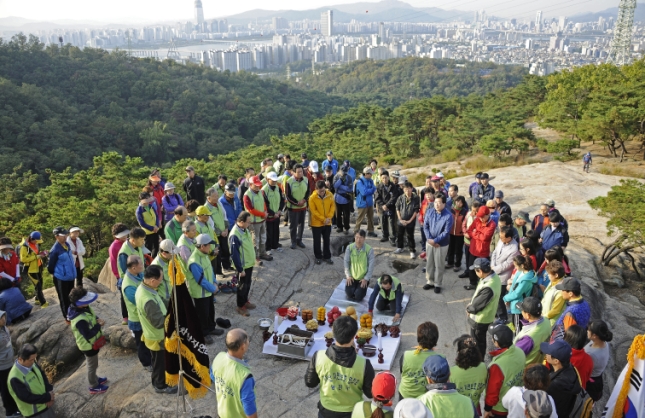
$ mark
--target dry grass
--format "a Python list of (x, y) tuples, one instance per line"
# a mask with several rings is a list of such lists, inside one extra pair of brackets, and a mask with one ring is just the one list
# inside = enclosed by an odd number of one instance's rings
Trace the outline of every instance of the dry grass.
[(598, 170), (601, 174), (618, 176), (625, 177), (631, 177), (641, 179), (645, 179), (645, 168), (640, 163), (638, 166), (630, 165), (625, 165), (609, 163), (605, 163), (600, 166)]
[(474, 174), (478, 172), (483, 171), (510, 166), (519, 166), (542, 162), (542, 160), (538, 158), (534, 158), (522, 155), (516, 156), (498, 158), (485, 156), (480, 154), (478, 154), (467, 160), (461, 165), (465, 170), (460, 175)]
[(51, 364), (45, 360), (40, 360), (39, 365), (46, 375), (50, 383), (56, 382), (61, 374), (64, 365), (62, 362), (58, 362), (55, 366)]

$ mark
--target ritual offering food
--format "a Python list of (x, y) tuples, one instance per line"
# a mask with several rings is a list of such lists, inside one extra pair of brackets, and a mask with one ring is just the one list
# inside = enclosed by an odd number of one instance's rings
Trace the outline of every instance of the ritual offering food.
[(325, 321), (326, 314), (326, 310), (324, 307), (320, 307), (318, 308), (317, 309), (317, 320), (319, 325), (324, 325)]
[(325, 333), (324, 336), (325, 339), (333, 339), (334, 337), (333, 332), (331, 331), (329, 331)]
[(358, 319), (355, 308), (352, 306), (348, 306), (350, 307), (347, 307), (345, 314), (355, 319), (356, 320)]
[(389, 328), (385, 323), (379, 323), (381, 324), (376, 325), (374, 329), (377, 334), (380, 332), (380, 334), (381, 332), (383, 337), (387, 336), (387, 335)]
[(393, 326), (389, 328), (390, 336), (393, 338), (398, 338), (400, 335), (400, 328), (397, 326)]
[(372, 325), (372, 316), (368, 314), (362, 314), (360, 318), (360, 324), (361, 328), (369, 328), (371, 331)]
[(340, 310), (337, 306), (334, 306), (327, 314), (327, 319), (330, 326), (331, 326), (336, 319), (342, 315), (341, 311)]
[(368, 344), (367, 344), (362, 348), (363, 356), (366, 357), (372, 357), (375, 355), (377, 348), (376, 350), (376, 346)]
[(310, 331), (316, 332), (318, 329), (318, 322), (315, 320), (312, 319), (306, 322), (306, 328), (309, 332)]
[(290, 320), (295, 321), (297, 317), (298, 313), (299, 310), (297, 306), (290, 306), (287, 312), (287, 318)]
[(309, 309), (304, 309), (301, 311), (301, 315), (303, 322), (304, 323), (306, 323), (308, 321), (313, 319), (313, 310)]

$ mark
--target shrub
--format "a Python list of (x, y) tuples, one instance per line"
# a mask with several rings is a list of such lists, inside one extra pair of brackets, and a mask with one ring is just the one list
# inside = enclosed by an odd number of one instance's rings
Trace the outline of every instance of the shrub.
[(542, 138), (541, 138), (536, 141), (536, 145), (538, 149), (542, 152), (547, 152), (547, 150), (549, 143), (548, 141)]
[(546, 148), (547, 152), (555, 154), (561, 154), (572, 155), (571, 152), (573, 149), (578, 147), (578, 141), (571, 139), (564, 139), (548, 143)]

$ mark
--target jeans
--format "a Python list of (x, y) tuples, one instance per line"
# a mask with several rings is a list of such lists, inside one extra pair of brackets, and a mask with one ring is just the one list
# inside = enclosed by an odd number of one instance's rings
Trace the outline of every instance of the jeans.
[(159, 244), (160, 246), (159, 238), (159, 234), (157, 233), (152, 233), (154, 234), (150, 234), (146, 235), (145, 240), (145, 247), (148, 248), (151, 252), (151, 256), (153, 259), (156, 257), (159, 250)]
[(266, 240), (266, 250), (268, 251), (273, 250), (279, 248), (280, 230), (279, 232), (280, 223), (279, 219), (275, 220), (266, 222), (267, 239)]
[(362, 301), (366, 295), (368, 286), (364, 288), (361, 287), (361, 280), (353, 280), (352, 285), (345, 285), (345, 292), (348, 299), (358, 302)]
[(415, 221), (410, 224), (404, 226), (399, 224), (397, 227), (397, 248), (403, 248), (404, 244), (404, 235), (408, 234), (407, 235), (409, 251), (414, 253), (416, 251), (416, 247), (414, 237), (414, 233), (415, 229), (416, 221)]
[(448, 250), (448, 246), (435, 247), (428, 245), (426, 248), (426, 276), (427, 284), (433, 285), (440, 288), (442, 285), (443, 277), (445, 270), (445, 258)]
[(60, 280), (55, 277), (53, 279), (60, 304), (60, 307), (64, 318), (67, 320), (68, 309), (70, 305), (69, 295), (75, 284), (74, 280), (66, 281)]
[(383, 234), (383, 238), (390, 238), (390, 228), (391, 230), (391, 236), (393, 237), (397, 236), (397, 216), (395, 211), (388, 209), (388, 211), (383, 211), (381, 214), (381, 223)]
[(471, 335), (476, 341), (477, 347), (481, 354), (483, 359), (485, 358), (486, 350), (487, 332), (490, 324), (471, 323)]
[(448, 265), (453, 265), (460, 268), (463, 255), (464, 239), (463, 235), (460, 236), (451, 234), (449, 244), (447, 257), (447, 261)]
[[(250, 289), (252, 281), (253, 266), (244, 270), (245, 274), (244, 278), (238, 275), (237, 307), (244, 307), (249, 300)], [(304, 212), (300, 212), (303, 216), (304, 221)], [(290, 221), (293, 222), (293, 216)]]
[(373, 221), (374, 215), (374, 208), (371, 206), (364, 208), (359, 208), (356, 223), (354, 230), (355, 232), (359, 230), (363, 221), (363, 219), (367, 218), (367, 231), (373, 234), (374, 230), (374, 225)]
[(296, 211), (290, 210), (289, 219), (289, 226), (291, 242), (293, 244), (297, 243), (302, 242), (302, 239), (304, 228), (306, 211), (302, 210), (300, 211)]
[(145, 368), (151, 365), (151, 353), (147, 346), (141, 340), (142, 334), (143, 336), (143, 331), (132, 331), (135, 336), (135, 342), (137, 346), (137, 355), (140, 362)]
[(91, 356), (86, 356), (87, 369), (88, 377), (88, 382), (91, 387), (95, 387), (99, 385), (98, 381), (97, 372), (99, 360), (98, 353)]
[(151, 378), (153, 387), (157, 389), (164, 389), (168, 386), (165, 380), (165, 355), (164, 350), (160, 350), (156, 351), (152, 350), (151, 353), (152, 370), (152, 374)]
[(252, 233), (256, 256), (257, 257), (261, 256), (266, 254), (266, 244), (267, 236), (266, 231), (265, 222), (261, 222), (259, 223), (255, 223), (250, 225), (250, 229)]
[[(312, 227), (314, 252), (315, 258), (319, 260), (324, 258), (326, 260), (331, 259), (330, 243), (331, 225), (327, 225), (319, 227)], [(321, 250), (321, 239), (323, 247)]]
[(343, 230), (343, 229), (348, 231), (350, 228), (350, 211), (352, 203), (342, 204), (336, 203), (336, 212), (337, 216), (336, 225), (339, 230)]

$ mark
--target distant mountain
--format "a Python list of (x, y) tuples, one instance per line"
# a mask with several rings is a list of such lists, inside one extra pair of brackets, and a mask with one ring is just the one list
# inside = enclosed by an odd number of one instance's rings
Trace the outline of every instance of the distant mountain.
[[(581, 22), (586, 22), (597, 21), (601, 17), (608, 19), (612, 17), (616, 20), (618, 13), (618, 7), (612, 7), (599, 12), (591, 13), (583, 13), (574, 15), (569, 18), (572, 21), (576, 23)], [(635, 21), (645, 22), (645, 3), (638, 3), (635, 12)]]
[(251, 20), (269, 20), (275, 17), (281, 17), (290, 20), (301, 20), (306, 19), (319, 20), (322, 12), (331, 9), (334, 13), (334, 22), (348, 23), (352, 20), (363, 22), (388, 21), (407, 22), (440, 22), (455, 16), (463, 17), (471, 13), (455, 10), (445, 10), (437, 8), (417, 8), (400, 0), (385, 0), (376, 3), (360, 2), (300, 11), (296, 10), (271, 10), (257, 9), (226, 17), (229, 23), (238, 24), (247, 23)]
[(48, 21), (39, 21), (12, 16), (0, 19), (0, 29), (5, 30), (18, 30), (26, 32), (41, 30), (48, 30), (66, 28), (100, 28), (104, 27), (121, 28), (142, 24), (149, 23), (144, 21), (130, 18), (124, 18), (117, 24), (107, 22), (63, 19)]

